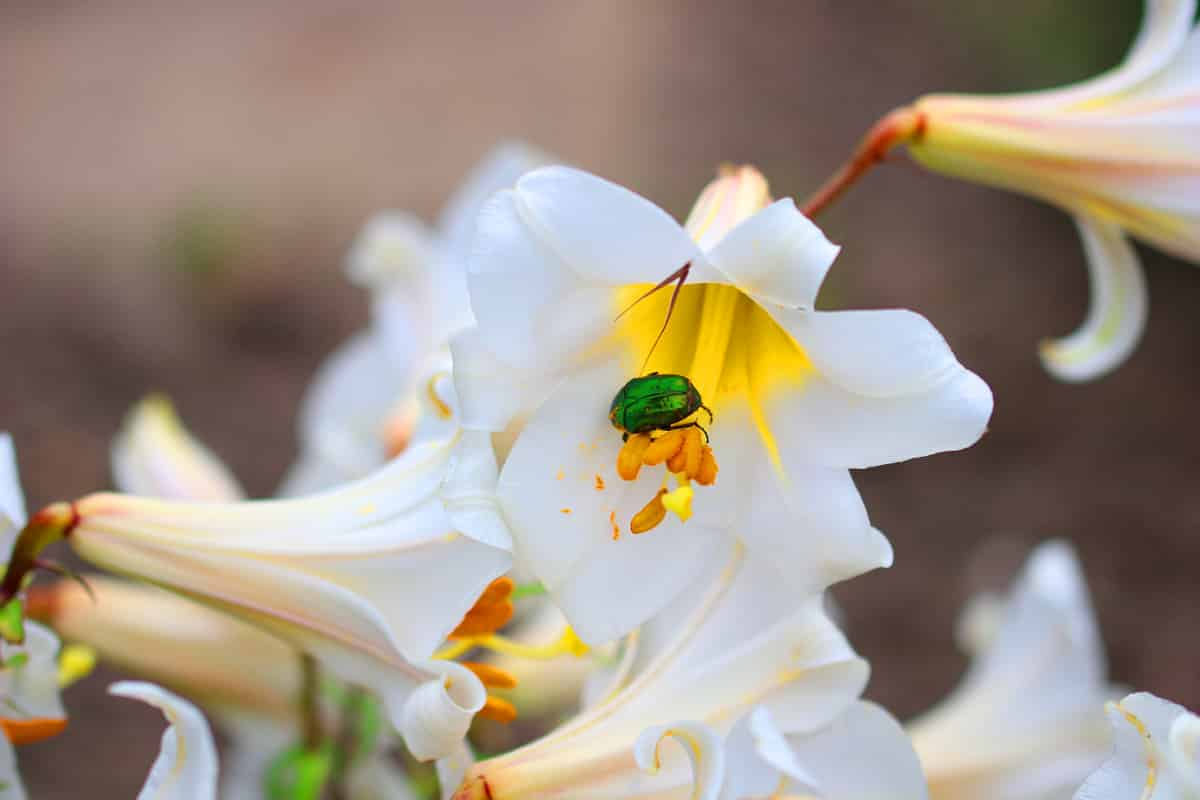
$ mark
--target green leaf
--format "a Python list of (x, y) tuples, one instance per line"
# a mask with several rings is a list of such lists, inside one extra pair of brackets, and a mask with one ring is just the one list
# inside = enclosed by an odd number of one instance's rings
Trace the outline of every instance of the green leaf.
[(266, 795), (269, 800), (319, 800), (330, 777), (334, 761), (334, 753), (332, 745), (326, 744), (315, 750), (307, 750), (300, 744), (286, 750), (274, 759), (268, 768), (267, 775)]

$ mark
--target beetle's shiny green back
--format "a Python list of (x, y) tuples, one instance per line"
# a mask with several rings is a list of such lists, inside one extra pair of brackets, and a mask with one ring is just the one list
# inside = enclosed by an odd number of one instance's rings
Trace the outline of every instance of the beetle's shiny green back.
[(702, 401), (698, 391), (687, 377), (681, 375), (652, 373), (645, 376), (635, 378), (626, 383), (613, 399), (610, 409), (610, 420), (615, 427), (629, 433), (642, 433), (667, 428), (694, 413), (701, 407)]

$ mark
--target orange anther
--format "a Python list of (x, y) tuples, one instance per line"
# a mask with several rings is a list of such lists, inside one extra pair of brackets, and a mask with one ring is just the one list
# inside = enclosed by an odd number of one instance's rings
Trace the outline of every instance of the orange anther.
[(711, 447), (705, 445), (702, 450), (700, 465), (693, 478), (701, 485), (712, 485), (716, 480), (719, 468), (712, 451)]
[(517, 678), (509, 672), (499, 667), (490, 664), (477, 662), (461, 662), (462, 666), (474, 673), (485, 687), (500, 689), (514, 689), (518, 684)]
[(662, 463), (678, 453), (683, 446), (684, 441), (683, 430), (670, 430), (652, 442), (643, 455), (643, 463), (652, 466)]
[(67, 726), (67, 718), (38, 718), (34, 719), (0, 719), (0, 725), (9, 741), (18, 745), (30, 744), (50, 738), (63, 732)]
[(642, 508), (631, 520), (630, 529), (632, 534), (640, 534), (651, 530), (662, 522), (667, 512), (662, 502), (662, 498), (668, 491), (664, 488), (659, 490), (653, 499)]
[(617, 473), (624, 480), (631, 481), (637, 478), (643, 462), (643, 455), (653, 442), (648, 434), (637, 434), (630, 437), (622, 446), (617, 456)]
[(478, 716), (507, 724), (516, 719), (517, 711), (514, 705), (510, 702), (501, 698), (489, 695), (486, 700), (484, 706), (478, 711)]
[(698, 428), (694, 427), (684, 430), (684, 443), (681, 451), (685, 457), (685, 464), (683, 470), (672, 470), (676, 472), (683, 471), (690, 479), (699, 473), (703, 450), (705, 446), (702, 433)]
[(511, 578), (505, 576), (492, 581), (456, 628), (450, 633), (449, 638), (466, 638), (493, 633), (508, 623), (511, 619), (515, 610), (511, 598), (515, 585)]

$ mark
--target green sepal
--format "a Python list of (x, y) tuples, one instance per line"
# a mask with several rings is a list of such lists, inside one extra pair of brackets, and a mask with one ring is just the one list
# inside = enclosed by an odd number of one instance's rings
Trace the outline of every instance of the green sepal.
[(14, 597), (0, 608), (0, 637), (10, 643), (23, 643), (25, 636), (23, 607), (20, 597)]
[(540, 581), (534, 581), (518, 585), (511, 594), (511, 599), (515, 601), (526, 598), (544, 596), (548, 591)]
[(270, 800), (319, 800), (332, 773), (334, 762), (334, 748), (329, 742), (314, 750), (307, 750), (300, 744), (287, 749), (274, 759), (268, 767), (266, 782), (266, 797)]

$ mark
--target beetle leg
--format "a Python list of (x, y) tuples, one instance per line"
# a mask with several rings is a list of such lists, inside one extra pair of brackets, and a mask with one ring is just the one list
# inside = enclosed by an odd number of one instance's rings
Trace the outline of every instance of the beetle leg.
[(704, 411), (708, 414), (710, 421), (710, 425), (713, 424), (714, 419), (713, 412), (707, 406), (702, 403), (699, 408)]
[(697, 428), (704, 434), (706, 443), (709, 441), (709, 435), (707, 430), (696, 421), (685, 423), (670, 426), (662, 430), (683, 430), (689, 428)]

